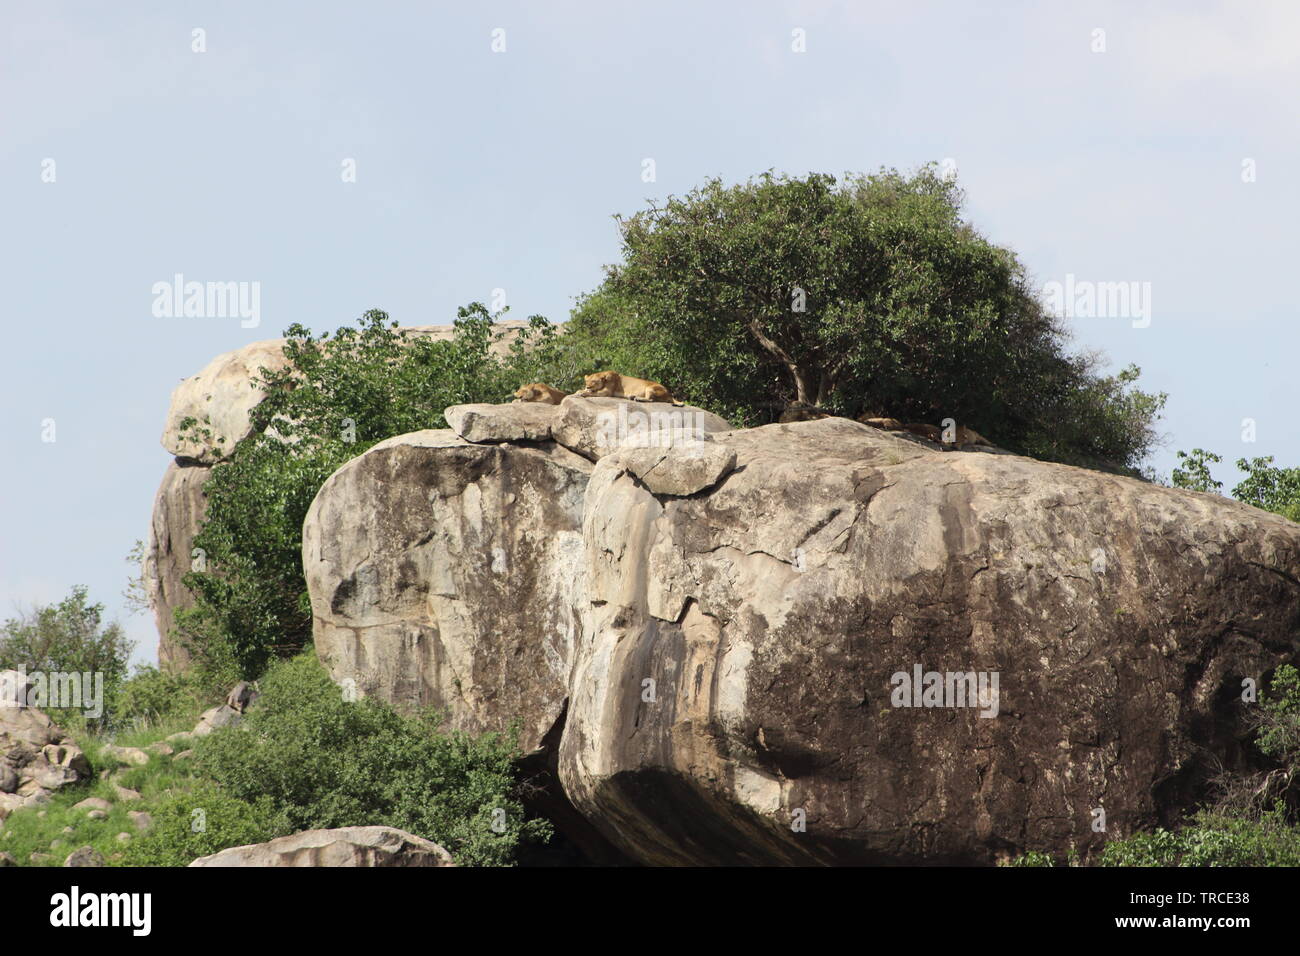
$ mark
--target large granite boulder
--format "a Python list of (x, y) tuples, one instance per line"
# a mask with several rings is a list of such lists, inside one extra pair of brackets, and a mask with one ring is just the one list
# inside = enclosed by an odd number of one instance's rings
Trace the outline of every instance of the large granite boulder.
[(190, 867), (450, 867), (455, 865), (449, 853), (436, 843), (391, 827), (379, 826), (356, 826), (336, 829), (310, 830), (272, 840), (266, 843), (229, 848), (193, 861)]
[[(163, 447), (172, 455), (193, 461), (211, 463), (224, 452), (230, 452), (236, 444), (250, 433), (250, 413), (266, 396), (255, 384), (262, 368), (278, 372), (288, 364), (283, 354), (284, 338), (254, 342), (216, 357), (197, 374), (181, 381), (173, 391), (161, 439)], [(180, 425), (190, 417), (211, 435), (187, 433)]]
[(524, 750), (536, 749), (562, 713), (581, 612), (583, 499), (591, 467), (587, 460), (551, 442), (520, 446), (468, 443), (449, 429), (422, 431), (381, 442), (343, 466), (325, 482), (306, 516), (303, 533), (304, 566), (313, 607), (315, 648), (336, 681), (403, 706), (435, 705), (451, 711), (455, 727), (474, 732), (504, 728), (515, 717), (522, 719)]
[[(193, 567), (192, 543), (207, 505), (201, 490), (211, 472), (211, 465), (251, 433), (251, 411), (265, 399), (265, 391), (256, 384), (263, 368), (277, 372), (288, 365), (283, 353), (285, 338), (253, 342), (214, 358), (197, 374), (181, 381), (173, 391), (161, 438), (162, 446), (176, 458), (165, 474), (155, 498), (149, 537), (144, 556), (143, 578), (159, 632), (159, 666), (169, 671), (182, 671), (190, 664), (191, 654), (172, 633), (176, 611), (192, 605), (192, 596), (180, 581)], [(503, 356), (529, 323), (520, 319), (497, 322), (499, 334), (490, 347), (493, 352)], [(407, 326), (403, 330), (413, 339), (447, 341), (455, 335), (454, 325)], [(200, 430), (182, 430), (181, 423), (193, 418)]]
[[(708, 495), (662, 501), (609, 461), (597, 465), (588, 490), (585, 526), (587, 612), (560, 757), (561, 780), (575, 806), (627, 851), (653, 863), (789, 862), (984, 863), (1021, 850), (1094, 851), (1107, 837), (1168, 820), (1187, 807), (1211, 760), (1233, 754), (1241, 683), (1300, 653), (1300, 525), (1231, 501), (1020, 457), (927, 450), (841, 418), (732, 433), (719, 439), (737, 454), (737, 468)], [(928, 673), (942, 673), (945, 696), (901, 693), (933, 683)], [(1099, 808), (1106, 813), (1107, 833), (1091, 829)]]
[[(631, 857), (648, 863), (984, 863), (1025, 850), (1094, 852), (1107, 838), (1171, 820), (1201, 798), (1210, 764), (1239, 762), (1245, 737), (1240, 684), (1300, 655), (1300, 525), (1225, 499), (1008, 455), (939, 450), (840, 418), (738, 431), (708, 430), (704, 445), (726, 450), (707, 470), (651, 454), (600, 438), (591, 422), (564, 438), (568, 399), (551, 434), (597, 461), (589, 476), (577, 455), (560, 460), (554, 444), (472, 444), (449, 432), (400, 436), (343, 467), (322, 487), (306, 524), (304, 551), (319, 651), (334, 675), (399, 704), (437, 703), (467, 730), (501, 730), (518, 715), (531, 745), (549, 728), (564, 789), (580, 813)], [(674, 480), (655, 487), (664, 460)]]
[(545, 441), (551, 438), (552, 426), (558, 417), (559, 409), (551, 404), (518, 402), (506, 404), (481, 403), (452, 406), (445, 409), (444, 416), (450, 428), (468, 442), (480, 443)]
[(177, 459), (168, 466), (155, 498), (149, 536), (145, 550), (142, 571), (143, 582), (154, 614), (159, 637), (159, 664), (162, 669), (175, 672), (185, 669), (191, 661), (190, 651), (172, 634), (176, 611), (191, 606), (192, 596), (181, 579), (195, 567), (193, 543), (206, 507), (203, 486), (211, 472), (211, 467)]

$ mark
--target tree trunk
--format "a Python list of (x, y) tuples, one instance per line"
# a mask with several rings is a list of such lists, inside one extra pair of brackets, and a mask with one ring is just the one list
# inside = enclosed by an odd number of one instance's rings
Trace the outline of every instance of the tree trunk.
[(823, 374), (820, 379), (817, 391), (817, 396), (815, 404), (819, 407), (823, 406), (828, 399), (834, 384), (833, 376), (829, 374)]
[(796, 390), (796, 401), (806, 405), (816, 404), (812, 400), (813, 390), (806, 372), (796, 365), (789, 365), (793, 377)]

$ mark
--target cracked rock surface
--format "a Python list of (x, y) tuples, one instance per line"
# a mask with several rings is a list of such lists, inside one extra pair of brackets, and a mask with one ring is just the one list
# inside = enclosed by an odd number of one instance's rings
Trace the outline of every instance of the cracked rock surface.
[[(398, 436), (348, 463), (322, 487), (303, 530), (318, 651), (334, 676), (401, 705), (437, 704), (466, 730), (501, 730), (516, 715), (524, 719), (526, 748), (556, 747), (563, 791), (582, 816), (633, 859), (656, 864), (799, 863), (988, 863), (1025, 850), (1095, 852), (1105, 839), (1170, 821), (1202, 798), (1212, 762), (1238, 762), (1247, 733), (1239, 700), (1241, 684), (1300, 654), (1300, 525), (1230, 500), (1007, 454), (947, 452), (842, 418), (745, 430), (712, 429), (696, 462), (687, 450), (586, 443), (580, 456), (557, 442), (472, 444), (450, 431)], [(931, 706), (898, 706), (897, 687), (919, 670), (966, 675), (992, 695), (954, 698), (966, 685), (948, 680)], [(1107, 834), (1091, 831), (1097, 807), (1106, 808)]]
[(505, 729), (513, 717), (523, 720), (521, 744), (525, 752), (535, 750), (563, 712), (569, 668), (580, 627), (583, 502), (591, 463), (554, 443), (526, 447), (468, 443), (449, 429), (418, 432), (383, 441), (337, 470), (321, 488), (303, 524), (304, 566), (312, 602), (315, 648), (336, 681), (350, 682), (360, 696), (373, 694), (404, 707), (435, 705), (450, 713), (454, 727), (474, 733)]

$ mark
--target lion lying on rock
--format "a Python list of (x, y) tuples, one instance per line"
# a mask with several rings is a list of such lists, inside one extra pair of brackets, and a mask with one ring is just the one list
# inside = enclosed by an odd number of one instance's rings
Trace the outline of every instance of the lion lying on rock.
[(622, 375), (613, 371), (604, 371), (585, 376), (583, 389), (574, 394), (578, 397), (604, 397), (625, 398), (633, 401), (652, 402), (668, 402), (680, 407), (686, 403), (674, 399), (669, 390), (663, 385), (657, 382)]

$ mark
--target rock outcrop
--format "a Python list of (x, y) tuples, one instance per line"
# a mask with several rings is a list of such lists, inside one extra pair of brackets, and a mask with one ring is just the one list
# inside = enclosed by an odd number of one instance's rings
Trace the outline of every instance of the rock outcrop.
[[(283, 351), (285, 338), (254, 342), (216, 357), (196, 375), (182, 380), (173, 391), (161, 439), (163, 447), (175, 457), (211, 464), (223, 449), (227, 452), (251, 432), (250, 413), (266, 396), (255, 384), (262, 368), (277, 372), (288, 366)], [(491, 347), (498, 354), (506, 354), (511, 343), (529, 324), (521, 319), (497, 322), (498, 329), (505, 333)], [(409, 326), (403, 329), (410, 337), (435, 341), (450, 340), (454, 335), (454, 326)], [(185, 434), (180, 424), (188, 418), (193, 418), (211, 432), (211, 438)], [(223, 444), (216, 445), (217, 438), (225, 439)]]
[[(196, 375), (182, 381), (174, 388), (161, 440), (164, 449), (179, 459), (210, 464), (224, 452), (228, 452), (251, 432), (250, 413), (265, 397), (265, 393), (254, 385), (263, 367), (274, 373), (288, 366), (282, 351), (287, 339), (254, 342), (216, 357)], [(210, 437), (191, 434), (181, 428), (186, 419), (192, 419), (211, 433)]]
[[(523, 720), (523, 748), (535, 751), (562, 715), (581, 617), (585, 557), (582, 536), (584, 498), (594, 459), (626, 446), (623, 455), (652, 450), (639, 446), (647, 433), (639, 416), (669, 409), (675, 428), (664, 432), (682, 444), (652, 451), (682, 457), (679, 467), (660, 463), (655, 475), (678, 488), (714, 481), (734, 456), (697, 439), (687, 443), (681, 424), (700, 418), (703, 438), (723, 420), (698, 410), (659, 405), (629, 415), (624, 401), (567, 398), (560, 407), (533, 403), (455, 406), (445, 412), (454, 429), (422, 431), (381, 442), (336, 471), (318, 494), (304, 522), (305, 568), (313, 604), (315, 647), (335, 679), (407, 707), (458, 702), (450, 709), (456, 728), (478, 733), (504, 727), (512, 717)], [(564, 421), (585, 423), (555, 439), (546, 437)], [(359, 514), (367, 515), (364, 529), (355, 523)], [(339, 534), (343, 526), (360, 534)]]
[(88, 760), (72, 739), (43, 712), (27, 705), (28, 682), (26, 675), (16, 671), (0, 671), (0, 822), (17, 809), (47, 802), (52, 793), (65, 786), (89, 779), (92, 773)]
[(455, 866), (449, 853), (438, 844), (394, 828), (379, 826), (357, 827), (305, 831), (260, 844), (229, 848), (191, 862), (190, 867), (449, 867)]
[[(450, 430), (429, 430), (381, 442), (331, 475), (307, 514), (303, 536), (317, 652), (336, 680), (407, 707), (452, 702), (455, 727), (476, 733), (503, 728), (512, 716), (522, 719), (524, 747), (534, 749), (560, 717), (567, 694), (568, 666), (581, 624), (572, 596), (583, 577), (582, 502), (591, 466), (585, 458), (551, 442), (524, 447), (466, 442)], [(364, 528), (353, 519), (364, 512)]]
[(202, 714), (197, 725), (190, 733), (190, 737), (203, 737), (221, 728), (238, 726), (242, 721), (242, 712), (227, 704), (211, 708)]
[[(216, 357), (197, 374), (181, 381), (173, 391), (161, 438), (162, 446), (176, 458), (166, 472), (155, 498), (149, 538), (145, 549), (142, 576), (159, 631), (159, 667), (174, 672), (184, 670), (192, 660), (189, 651), (172, 636), (175, 612), (192, 604), (192, 597), (180, 580), (194, 567), (193, 541), (207, 505), (202, 490), (215, 461), (251, 433), (251, 413), (266, 395), (256, 384), (262, 368), (277, 372), (288, 365), (283, 353), (285, 338), (254, 342)], [(528, 323), (519, 319), (496, 323), (502, 334), (490, 348), (502, 356)], [(442, 342), (454, 337), (454, 326), (414, 326), (403, 329), (410, 337)], [(181, 423), (192, 417), (207, 434), (181, 428)]]
[(614, 452), (634, 447), (668, 447), (707, 441), (713, 434), (728, 432), (732, 428), (725, 420), (708, 411), (690, 406), (679, 407), (664, 403), (643, 403), (611, 398), (583, 398), (568, 396), (557, 406), (550, 406), (555, 417), (551, 435), (557, 442), (594, 461)]
[(192, 605), (192, 596), (182, 582), (183, 576), (194, 569), (196, 556), (192, 546), (207, 504), (203, 487), (211, 472), (211, 467), (178, 458), (169, 465), (155, 497), (149, 536), (144, 555), (142, 576), (160, 636), (159, 663), (162, 669), (174, 672), (183, 670), (190, 664), (191, 654), (183, 644), (171, 636), (176, 612)]
[(105, 863), (103, 856), (92, 847), (87, 845), (80, 848), (69, 854), (64, 863), (64, 867), (103, 867)]
[[(1300, 525), (1225, 499), (1005, 454), (944, 450), (839, 418), (734, 431), (654, 417), (670, 408), (573, 397), (551, 410), (550, 438), (510, 437), (510, 405), (459, 419), (462, 431), (422, 432), (390, 439), (341, 468), (321, 489), (304, 526), (304, 554), (319, 653), (336, 679), (400, 705), (436, 704), (465, 730), (500, 730), (522, 717), (525, 749), (557, 749), (560, 781), (576, 809), (629, 857), (647, 863), (986, 863), (1024, 850), (1094, 853), (1106, 839), (1171, 820), (1201, 797), (1209, 765), (1239, 761), (1245, 735), (1240, 684), (1300, 655)], [(659, 439), (632, 441), (600, 413), (651, 415)], [(1106, 813), (1106, 832), (1092, 830), (1098, 809)]]

